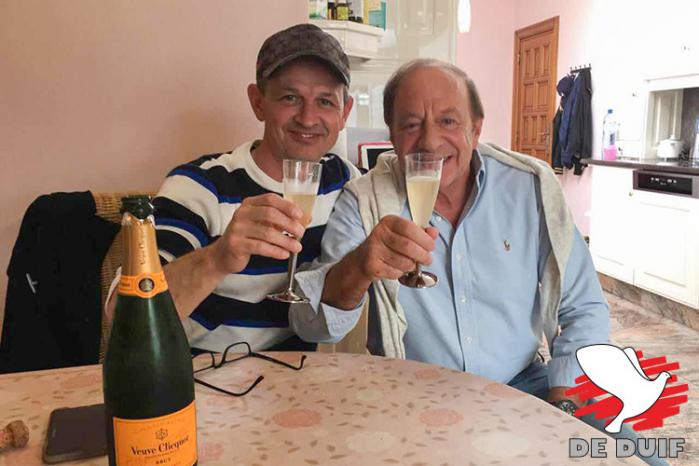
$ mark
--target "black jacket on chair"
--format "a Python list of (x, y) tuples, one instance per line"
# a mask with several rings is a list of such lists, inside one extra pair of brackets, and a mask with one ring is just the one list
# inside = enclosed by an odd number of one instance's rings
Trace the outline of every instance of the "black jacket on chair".
[(56, 193), (39, 197), (30, 206), (24, 216), (8, 269), (8, 284), (2, 338), (0, 345), (0, 373), (35, 370), (98, 363), (101, 332), (100, 273), (102, 262), (120, 226), (97, 216), (94, 198), (90, 192)]

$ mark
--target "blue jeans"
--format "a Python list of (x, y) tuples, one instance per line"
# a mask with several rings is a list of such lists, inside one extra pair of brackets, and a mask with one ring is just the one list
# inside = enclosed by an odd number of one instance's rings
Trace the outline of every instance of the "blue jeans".
[[(535, 361), (528, 367), (517, 375), (508, 385), (512, 387), (546, 401), (549, 392), (548, 379), (548, 366), (541, 361)], [(616, 434), (607, 433), (604, 429), (605, 425), (605, 420), (594, 419), (594, 414), (590, 414), (580, 418), (580, 420), (613, 438), (621, 438), (630, 439), (635, 442), (639, 437), (633, 429), (626, 424), (623, 425), (620, 433)], [(643, 461), (652, 466), (669, 466), (666, 461), (657, 457), (657, 451), (655, 456), (648, 458), (637, 455)], [(614, 449), (608, 449), (608, 455), (613, 453)]]

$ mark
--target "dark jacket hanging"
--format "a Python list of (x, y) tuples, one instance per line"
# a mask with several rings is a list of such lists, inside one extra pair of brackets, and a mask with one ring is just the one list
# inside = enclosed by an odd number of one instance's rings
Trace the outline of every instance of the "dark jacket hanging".
[(101, 332), (100, 276), (101, 263), (120, 226), (97, 217), (94, 199), (90, 192), (75, 193), (56, 193), (39, 197), (30, 206), (24, 216), (8, 269), (8, 287), (0, 353), (0, 373), (34, 370), (97, 363)]
[(571, 74), (567, 74), (558, 81), (556, 89), (560, 97), (560, 103), (552, 123), (553, 129), (552, 151), (551, 164), (556, 174), (563, 174), (563, 164), (561, 158), (562, 148), (567, 138), (567, 129), (561, 130), (563, 113), (574, 85), (575, 76)]
[(559, 135), (561, 142), (561, 157), (563, 166), (567, 168), (575, 167), (574, 173), (578, 175), (582, 174), (583, 167), (579, 161), (583, 158), (591, 157), (592, 151), (592, 123), (591, 102), (592, 90), (590, 69), (586, 68), (579, 71), (574, 83), (572, 92), (568, 98), (563, 113)]
[(553, 133), (551, 166), (556, 174), (563, 174), (563, 166), (561, 158), (561, 149), (559, 137), (559, 133), (563, 110), (559, 107), (555, 114), (554, 119), (552, 124), (553, 128), (552, 135)]

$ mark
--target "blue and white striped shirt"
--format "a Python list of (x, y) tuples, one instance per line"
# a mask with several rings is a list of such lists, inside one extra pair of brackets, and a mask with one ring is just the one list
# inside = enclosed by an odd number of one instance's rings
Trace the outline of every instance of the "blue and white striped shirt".
[[(257, 166), (251, 155), (252, 142), (248, 142), (229, 153), (207, 155), (171, 170), (154, 201), (158, 248), (163, 262), (169, 262), (194, 250), (209, 245), (223, 234), (236, 210), (245, 198), (273, 192), (282, 195), (283, 184), (271, 178)], [(293, 332), (289, 327), (289, 305), (266, 300), (266, 295), (282, 289), (286, 283), (288, 261), (253, 255), (246, 268), (239, 273), (228, 275), (204, 301), (198, 306), (184, 323), (190, 346), (220, 352), (233, 342), (247, 341), (254, 350), (267, 349), (293, 336)], [(310, 264), (320, 253), (320, 244), (328, 218), (345, 183), (360, 174), (358, 170), (346, 160), (334, 155), (328, 155), (321, 160), (323, 167), (318, 194), (311, 221), (302, 240), (303, 250), (299, 257), (299, 266)]]

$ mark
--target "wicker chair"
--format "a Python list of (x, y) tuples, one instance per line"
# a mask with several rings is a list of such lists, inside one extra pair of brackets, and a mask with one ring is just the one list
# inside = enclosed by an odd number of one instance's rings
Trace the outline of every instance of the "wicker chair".
[(325, 353), (345, 353), (370, 354), (367, 348), (368, 330), (368, 308), (369, 300), (366, 300), (362, 313), (356, 325), (342, 340), (335, 344), (318, 344), (318, 351)]
[[(123, 248), (122, 237), (121, 231), (116, 236), (103, 261), (101, 269), (101, 307), (103, 315), (99, 359), (100, 364), (103, 361), (110, 330), (110, 326), (104, 315), (104, 311), (106, 300), (110, 286), (116, 275), (117, 268), (121, 265)], [(141, 194), (154, 195), (154, 193), (130, 192), (123, 193), (94, 193), (93, 196), (95, 200), (97, 215), (109, 221), (120, 224), (121, 220), (121, 201), (122, 197), (130, 195)]]

